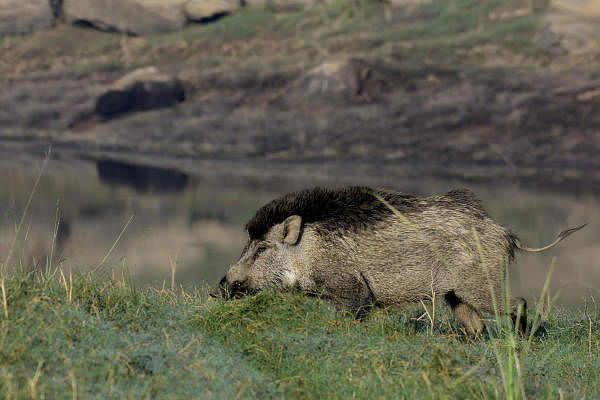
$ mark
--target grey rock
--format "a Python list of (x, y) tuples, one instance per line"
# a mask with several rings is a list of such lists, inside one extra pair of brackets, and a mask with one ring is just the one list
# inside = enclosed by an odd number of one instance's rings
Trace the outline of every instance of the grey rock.
[(113, 83), (109, 89), (98, 97), (95, 107), (95, 113), (105, 118), (112, 118), (128, 112), (170, 107), (184, 100), (185, 98), (185, 92), (179, 80), (166, 74), (159, 73), (153, 66), (136, 70)]
[(339, 61), (328, 61), (316, 67), (309, 71), (297, 81), (292, 89), (292, 96), (297, 97), (301, 97), (308, 100), (320, 99), (351, 99), (358, 94), (360, 86), (360, 73), (350, 61), (341, 60)]
[(147, 35), (165, 33), (180, 30), (187, 22), (183, 7), (186, 0), (63, 0), (63, 14), (66, 20), (73, 23), (86, 23), (101, 30), (121, 32), (134, 35)]
[(212, 18), (221, 15), (227, 14), (240, 8), (241, 4), (239, 0), (188, 0), (184, 7), (185, 14), (188, 19), (192, 21), (200, 21)]
[(600, 2), (597, 0), (552, 0), (549, 10), (537, 34), (537, 42), (540, 47), (550, 53), (555, 55), (575, 53), (590, 48), (596, 48), (600, 47)]
[(55, 14), (52, 9), (48, 0), (0, 0), (0, 36), (6, 36), (23, 35), (50, 28), (55, 24)]

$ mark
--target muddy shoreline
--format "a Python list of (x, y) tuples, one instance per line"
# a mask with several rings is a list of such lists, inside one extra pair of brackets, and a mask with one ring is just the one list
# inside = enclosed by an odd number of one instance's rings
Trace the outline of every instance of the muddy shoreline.
[(485, 70), (466, 72), (435, 70), (415, 72), (395, 71), (371, 65), (373, 81), (365, 80), (362, 91), (372, 93), (369, 97), (314, 99), (310, 102), (293, 94), (292, 83), (257, 90), (262, 81), (250, 82), (249, 77), (220, 88), (212, 81), (213, 87), (199, 95), (189, 95), (185, 102), (171, 108), (127, 114), (111, 120), (100, 120), (93, 116), (94, 96), (107, 86), (116, 73), (93, 75), (48, 74), (1, 81), (0, 156), (4, 165), (37, 165), (48, 147), (53, 148), (53, 157), (64, 162), (111, 160), (128, 164), (161, 167), (208, 179), (236, 181), (275, 179), (284, 180), (289, 176), (305, 175), (308, 185), (339, 176), (340, 182), (365, 181), (376, 183), (402, 182), (429, 177), (466, 182), (510, 182), (536, 189), (598, 195), (600, 186), (600, 75), (593, 71), (542, 73), (531, 71)]

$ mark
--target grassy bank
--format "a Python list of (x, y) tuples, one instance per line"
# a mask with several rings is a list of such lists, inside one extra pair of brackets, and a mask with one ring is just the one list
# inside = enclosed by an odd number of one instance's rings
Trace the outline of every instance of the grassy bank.
[(23, 37), (12, 37), (0, 42), (0, 51), (5, 62), (0, 61), (0, 71), (6, 74), (19, 74), (36, 71), (54, 70), (61, 71), (70, 70), (80, 74), (101, 70), (129, 69), (150, 64), (169, 66), (179, 64), (179, 68), (210, 68), (226, 66), (238, 71), (255, 69), (281, 71), (301, 65), (308, 67), (333, 58), (359, 57), (400, 67), (414, 68), (434, 65), (447, 68), (487, 65), (529, 66), (548, 62), (548, 58), (537, 46), (534, 37), (548, 8), (549, 0), (533, 0), (525, 3), (514, 0), (461, 0), (409, 2), (403, 7), (393, 7), (384, 1), (361, 0), (336, 0), (316, 3), (312, 6), (290, 12), (278, 12), (268, 7), (247, 7), (209, 24), (195, 24), (173, 33), (142, 37), (130, 37), (120, 34), (67, 25)]
[(423, 312), (422, 307), (399, 310), (378, 310), (362, 322), (357, 322), (322, 299), (305, 297), (300, 294), (264, 292), (256, 296), (228, 302), (209, 299), (200, 291), (189, 292), (135, 288), (124, 279), (109, 280), (98, 277), (62, 275), (59, 271), (52, 274), (11, 274), (1, 279), (0, 340), (0, 392), (7, 398), (381, 398), (521, 398), (598, 398), (600, 391), (599, 367), (600, 312), (594, 304), (586, 312), (554, 309), (530, 343), (495, 328), (478, 341), (463, 337), (443, 306), (437, 306), (433, 331), (427, 318), (417, 319)]

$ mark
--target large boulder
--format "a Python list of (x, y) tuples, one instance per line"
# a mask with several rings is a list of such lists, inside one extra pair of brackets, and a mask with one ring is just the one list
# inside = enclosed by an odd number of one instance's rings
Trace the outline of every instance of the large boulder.
[(101, 30), (116, 31), (134, 35), (147, 35), (171, 32), (181, 29), (187, 22), (184, 10), (185, 0), (63, 0), (63, 15), (68, 22), (88, 24)]
[(315, 104), (324, 103), (328, 104), (339, 103), (357, 103), (370, 102), (379, 99), (391, 90), (391, 82), (402, 79), (399, 72), (359, 58), (353, 58), (347, 59), (328, 60), (309, 70), (292, 82), (286, 95), (286, 101), (292, 104)]
[(0, 36), (7, 36), (28, 34), (32, 32), (49, 28), (53, 26), (55, 22), (55, 13), (50, 4), (49, 0), (0, 0)]
[(110, 88), (97, 99), (95, 107), (95, 112), (102, 117), (107, 118), (111, 118), (128, 112), (154, 109), (168, 107), (172, 106), (185, 99), (185, 93), (181, 84), (178, 79), (166, 74), (159, 73), (153, 66), (136, 70), (124, 76), (112, 84)]
[(351, 61), (343, 60), (335, 60), (326, 62), (310, 70), (306, 73), (293, 85), (292, 92), (292, 96), (299, 99), (312, 100), (322, 99), (337, 100), (349, 100), (357, 96), (360, 88), (360, 72)]
[(538, 33), (538, 43), (542, 48), (551, 53), (556, 55), (572, 53), (592, 47), (596, 48), (600, 46), (600, 0), (552, 0), (550, 4), (550, 8), (546, 16)]
[(183, 8), (188, 19), (192, 21), (203, 21), (230, 13), (240, 8), (241, 4), (240, 0), (188, 0)]

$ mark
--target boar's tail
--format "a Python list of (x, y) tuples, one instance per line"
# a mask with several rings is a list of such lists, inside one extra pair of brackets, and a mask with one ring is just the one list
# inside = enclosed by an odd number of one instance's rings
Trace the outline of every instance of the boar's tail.
[(570, 235), (576, 232), (581, 229), (587, 225), (587, 223), (580, 226), (568, 229), (563, 231), (559, 233), (556, 239), (550, 244), (546, 246), (538, 248), (531, 248), (523, 245), (517, 237), (512, 237), (516, 247), (521, 250), (529, 252), (540, 252), (551, 248), (556, 245), (564, 239)]

